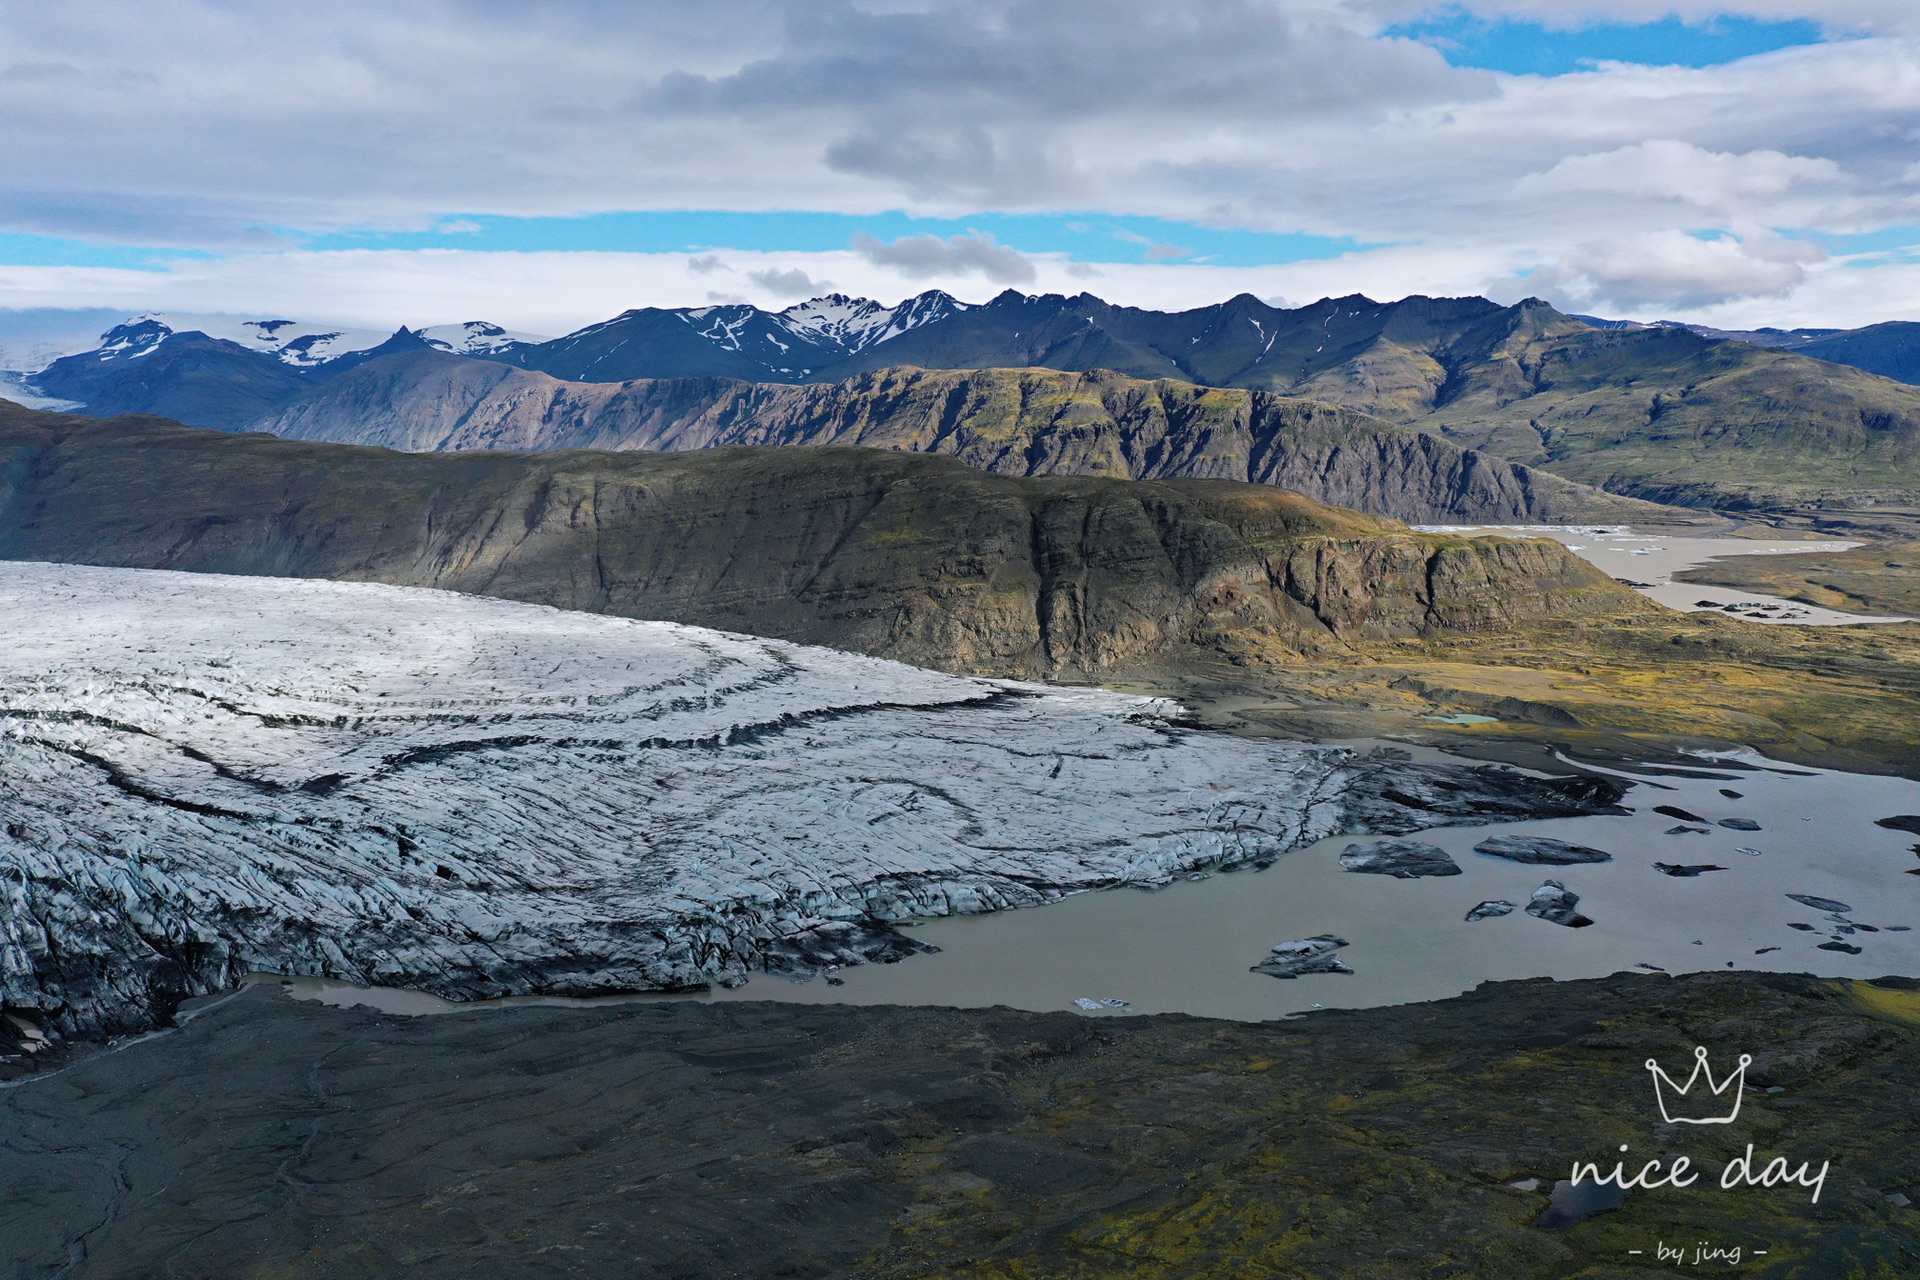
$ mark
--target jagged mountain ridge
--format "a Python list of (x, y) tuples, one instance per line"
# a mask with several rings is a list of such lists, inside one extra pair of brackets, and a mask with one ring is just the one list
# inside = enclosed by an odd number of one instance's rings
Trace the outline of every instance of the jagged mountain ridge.
[(838, 367), (857, 354), (973, 309), (936, 289), (910, 298), (890, 309), (872, 301), (831, 294), (773, 313), (745, 303), (691, 308), (638, 308), (548, 343), (500, 352), (499, 359), (573, 381), (625, 381), (637, 377), (732, 377), (753, 381), (798, 382), (813, 379), (820, 370)]
[(854, 650), (948, 670), (1011, 676), (1099, 670), (1158, 659), (1189, 645), (1243, 660), (1293, 660), (1350, 638), (1408, 636), (1511, 627), (1643, 607), (1637, 597), (1553, 542), (1435, 537), (1274, 489), (1215, 481), (1126, 482), (1092, 477), (1023, 478), (980, 472), (948, 458), (857, 448), (713, 449), (682, 453), (412, 453), (196, 430), (154, 418), (97, 419), (0, 407), (0, 558), (371, 581), (437, 587), (567, 608), (702, 625)]
[(1677, 513), (1603, 493), (1347, 409), (1263, 392), (1205, 388), (1169, 379), (1143, 381), (1104, 371), (1075, 374), (1041, 369), (936, 371), (894, 368), (832, 384), (784, 385), (711, 378), (602, 383), (568, 382), (495, 364), (420, 352), (368, 362), (253, 424), (283, 437), (422, 451), (579, 448), (676, 451), (730, 445), (854, 445), (950, 455), (981, 470), (1017, 475), (1101, 475), (1134, 480), (1180, 478), (1230, 479), (1290, 489), (1321, 501), (1414, 522), (1548, 522), (1674, 519)]
[[(1271, 392), (1325, 401), (1412, 426), (1457, 444), (1625, 495), (1688, 506), (1810, 514), (1902, 509), (1920, 504), (1920, 389), (1789, 350), (1706, 336), (1681, 326), (1599, 327), (1532, 299), (1507, 307), (1482, 299), (1408, 298), (1384, 305), (1356, 295), (1287, 311), (1246, 295), (1178, 314), (1114, 306), (1089, 294), (1029, 296), (1011, 291), (972, 307), (934, 290), (890, 308), (836, 294), (773, 313), (746, 306), (637, 310), (550, 343), (497, 344), (480, 356), (574, 382), (699, 377), (781, 384), (832, 382), (907, 364), (928, 369), (1049, 368)], [(234, 429), (379, 355), (435, 344), (405, 330), (382, 344), (296, 370), (279, 359), (217, 338), (175, 334), (143, 351), (92, 353), (57, 362), (28, 391), (83, 405), (85, 413), (163, 412), (196, 424)], [(1862, 343), (1897, 363), (1900, 333), (1884, 340), (1872, 334), (1786, 335), (1838, 354)]]
[(510, 331), (489, 322), (479, 321), (392, 330), (319, 325), (280, 318), (250, 319), (218, 314), (145, 313), (103, 331), (99, 345), (87, 353), (99, 360), (139, 358), (171, 338), (194, 335), (225, 341), (299, 368), (313, 368), (376, 348), (403, 334), (415, 337), (426, 347), (468, 355), (492, 354), (519, 346), (550, 342), (546, 336)]
[[(756, 381), (833, 381), (879, 368), (906, 365), (930, 368), (1044, 367), (1075, 371), (1110, 369), (1137, 377), (1172, 377), (1206, 385), (1312, 393), (1317, 380), (1387, 349), (1436, 353), (1458, 361), (1499, 340), (1521, 318), (1546, 307), (1534, 300), (1508, 308), (1481, 298), (1411, 298), (1384, 304), (1356, 295), (1285, 310), (1244, 294), (1219, 304), (1176, 313), (1118, 306), (1091, 295), (1026, 295), (1010, 289), (984, 304), (970, 306), (934, 290), (890, 308), (836, 294), (773, 313), (746, 305), (637, 309), (553, 342), (501, 352), (510, 363), (573, 381), (622, 381), (659, 377), (730, 376)], [(1355, 404), (1370, 411), (1418, 407), (1398, 385), (1387, 385), (1376, 403)], [(809, 319), (819, 314), (873, 317), (851, 333)], [(1552, 312), (1552, 323), (1570, 332), (1587, 326)]]
[(382, 332), (312, 325), (281, 319), (244, 320), (229, 316), (142, 315), (107, 329), (93, 349), (62, 356), (20, 378), (21, 393), (73, 405), (94, 416), (147, 412), (217, 429), (236, 429), (302, 391), (379, 356), (410, 350), (433, 350), (524, 364), (539, 352), (538, 365), (562, 377), (601, 378), (610, 359), (623, 360), (642, 350), (650, 364), (672, 369), (675, 376), (728, 376), (752, 380), (799, 381), (816, 365), (840, 363), (857, 352), (968, 308), (937, 289), (890, 306), (834, 293), (770, 313), (745, 304), (673, 309), (639, 308), (555, 340), (511, 331), (484, 321)]

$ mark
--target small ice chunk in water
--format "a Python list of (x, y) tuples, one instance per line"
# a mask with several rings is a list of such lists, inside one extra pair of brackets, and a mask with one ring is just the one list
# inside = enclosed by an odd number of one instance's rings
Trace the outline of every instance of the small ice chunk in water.
[(1333, 953), (1349, 943), (1339, 935), (1323, 934), (1276, 944), (1267, 958), (1249, 970), (1282, 979), (1293, 979), (1305, 974), (1334, 973), (1351, 975), (1354, 971)]
[(1550, 879), (1534, 891), (1526, 908), (1526, 913), (1546, 921), (1572, 928), (1583, 928), (1591, 925), (1594, 921), (1575, 910), (1580, 897), (1559, 881)]
[(1571, 865), (1612, 861), (1612, 855), (1606, 851), (1545, 837), (1544, 836), (1492, 836), (1474, 846), (1474, 852), (1524, 864), (1543, 865)]

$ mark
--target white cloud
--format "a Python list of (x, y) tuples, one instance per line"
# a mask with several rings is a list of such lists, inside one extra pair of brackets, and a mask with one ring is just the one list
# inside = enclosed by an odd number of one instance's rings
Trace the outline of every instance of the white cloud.
[[(115, 298), (210, 291), (252, 312), (268, 304), (236, 296), (246, 281), (300, 313), (416, 320), (441, 305), (539, 330), (638, 303), (682, 304), (722, 282), (727, 294), (774, 302), (822, 279), (883, 295), (910, 281), (1062, 288), (1099, 270), (1102, 290), (1184, 299), (1199, 281), (1266, 294), (1512, 291), (1534, 280), (1614, 306), (1802, 306), (1829, 271), (1778, 244), (1920, 222), (1911, 155), (1920, 124), (1920, 31), (1920, 4), (1897, 0), (1468, 0), (1470, 9), (1564, 23), (1720, 14), (1810, 18), (1876, 35), (1703, 68), (1610, 66), (1566, 77), (1510, 77), (1451, 67), (1433, 48), (1376, 35), (1382, 22), (1433, 6), (1400, 0), (709, 0), (701, 5), (345, 0), (275, 9), (272, 22), (229, 0), (70, 0), (57, 6), (0, 0), (0, 228), (225, 251), (234, 257), (151, 272), (59, 274), (78, 302), (110, 278)], [(310, 231), (359, 226), (454, 231), (456, 215), (573, 215), (614, 209), (971, 213), (990, 209), (1146, 215), (1393, 245), (1367, 254), (1242, 273), (1193, 264), (1078, 269), (978, 237), (915, 237), (834, 254), (754, 255), (723, 247), (696, 255), (470, 256), (270, 254)], [(529, 297), (527, 263), (537, 261), (576, 296)], [(11, 268), (11, 285), (34, 295), (36, 277)]]
[(761, 290), (781, 297), (803, 299), (817, 296), (831, 289), (833, 283), (828, 280), (815, 281), (806, 272), (796, 268), (768, 268), (749, 272), (746, 278)]
[(1609, 197), (1676, 202), (1726, 217), (1743, 216), (1776, 203), (1797, 190), (1839, 191), (1849, 185), (1840, 166), (1830, 159), (1786, 155), (1778, 151), (1758, 150), (1739, 155), (1712, 151), (1677, 139), (1654, 139), (1602, 152), (1567, 156), (1543, 173), (1524, 176), (1513, 188), (1518, 195)]
[(121, 0), (74, 0), (60, 5), (0, 4), (0, 170), (10, 175), (0, 214), (13, 228), (187, 245), (267, 243), (273, 227), (430, 227), (449, 212), (556, 215), (638, 208), (823, 208), (869, 213), (904, 204), (932, 212), (1114, 199), (1143, 164), (1240, 149), (1282, 120), (1377, 121), (1396, 111), (1492, 94), (1494, 77), (1455, 70), (1424, 46), (1370, 40), (1317, 9), (1273, 0), (939, 0), (896, 12), (801, 0), (711, 0), (699, 6), (427, 0), (400, 6), (357, 0), (276, 10), (272, 21), (223, 0), (177, 0), (163, 8)]
[[(559, 334), (637, 306), (749, 300), (764, 306), (784, 306), (790, 298), (757, 288), (688, 295), (684, 255), (625, 253), (488, 253), (446, 250), (269, 253), (176, 261), (163, 270), (0, 266), (0, 309), (57, 305), (200, 313), (279, 314), (317, 322), (380, 328), (485, 319), (522, 331)], [(1474, 292), (1482, 279), (1448, 259), (1445, 274), (1423, 274), (1419, 266), (1389, 251), (1392, 261), (1319, 262), (1245, 269), (1106, 263), (1097, 269), (1102, 295), (1141, 306), (1180, 308), (1206, 305), (1242, 291), (1310, 298), (1364, 287), (1391, 296), (1394, 280), (1415, 279), (1434, 286), (1429, 291)], [(743, 282), (758, 273), (798, 272), (814, 279), (831, 278), (841, 289), (891, 302), (935, 283), (967, 301), (984, 301), (1005, 286), (977, 274), (929, 281), (909, 278), (892, 265), (876, 264), (852, 251), (762, 254), (729, 251)], [(1086, 284), (1089, 268), (1053, 255), (1026, 259), (1035, 277), (1023, 287), (1032, 292), (1078, 293)]]
[(1661, 230), (1585, 245), (1534, 272), (1526, 285), (1567, 310), (1633, 314), (1691, 312), (1736, 300), (1783, 299), (1807, 279), (1809, 268), (1828, 258), (1818, 246), (1798, 241), (1768, 240), (1747, 243), (1726, 235), (1709, 239)]
[(996, 283), (1011, 285), (1031, 283), (1038, 278), (1034, 266), (1018, 251), (997, 243), (992, 235), (983, 232), (972, 232), (943, 239), (932, 235), (912, 236), (885, 243), (863, 232), (853, 236), (853, 250), (866, 262), (893, 270), (910, 279), (926, 280), (977, 275)]

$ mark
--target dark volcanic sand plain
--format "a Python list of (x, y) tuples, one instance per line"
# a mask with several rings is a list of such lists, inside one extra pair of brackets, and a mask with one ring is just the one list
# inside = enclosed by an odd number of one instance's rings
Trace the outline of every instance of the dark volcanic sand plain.
[[(297, 1002), (268, 987), (217, 998), (174, 1033), (44, 1070), (0, 1090), (0, 1276), (12, 1277), (931, 1276), (1010, 1277), (1621, 1277), (1675, 1274), (1651, 1262), (1657, 1242), (1743, 1247), (1742, 1275), (1826, 1277), (1920, 1275), (1920, 1212), (1889, 1197), (1920, 1199), (1920, 983), (1874, 985), (1749, 973), (1497, 984), (1449, 1001), (1250, 1024), (1167, 1016), (1109, 1019), (995, 1010), (667, 1002), (585, 1010), (528, 1008), (408, 1019)], [(1622, 1142), (1639, 1158), (1689, 1153), (1706, 1176), (1688, 1190), (1634, 1191), (1622, 1208), (1559, 1232), (1533, 1226), (1574, 1159), (1611, 1163)], [(1678, 1073), (1696, 1045), (1754, 1056), (1743, 1113), (1732, 1126), (1661, 1124), (1642, 1063), (1652, 1054)], [(1760, 1158), (1832, 1163), (1817, 1206), (1800, 1187), (1718, 1189), (1720, 1165), (1752, 1142)]]

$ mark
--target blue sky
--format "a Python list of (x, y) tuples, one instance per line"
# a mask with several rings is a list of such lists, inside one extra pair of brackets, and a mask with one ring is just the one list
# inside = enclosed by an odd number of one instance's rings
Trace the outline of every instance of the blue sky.
[(1720, 16), (1690, 23), (1671, 16), (1655, 22), (1595, 24), (1564, 28), (1505, 18), (1491, 19), (1456, 10), (1388, 27), (1385, 33), (1423, 41), (1440, 50), (1452, 64), (1520, 75), (1556, 76), (1590, 70), (1601, 61), (1703, 68), (1823, 40), (1820, 25), (1810, 20), (1763, 21), (1748, 17)]
[(391, 9), (360, 0), (279, 17), (271, 29), (218, 0), (182, 0), (167, 11), (110, 0), (122, 21), (0, 9), (0, 164), (19, 178), (0, 194), (0, 306), (286, 310), (357, 323), (449, 321), (471, 306), (499, 322), (550, 329), (593, 320), (612, 303), (672, 305), (742, 298), (773, 306), (814, 285), (898, 296), (934, 285), (977, 296), (1005, 287), (1093, 290), (1122, 301), (1169, 306), (1244, 290), (1295, 303), (1328, 293), (1551, 291), (1563, 306), (1621, 314), (1832, 323), (1843, 300), (1871, 319), (1903, 307), (1920, 217), (1902, 147), (1920, 112), (1886, 76), (1913, 59), (1920, 25), (1887, 0), (1754, 0), (1745, 6), (1697, 0), (1502, 0), (1424, 7), (1412, 0), (1227, 0), (1202, 8), (1167, 0), (934, 0), (914, 12), (788, 0), (716, 0), (703, 24), (672, 8), (558, 0), (526, 20), (484, 0)]
[(1095, 263), (1196, 261), (1236, 267), (1329, 258), (1364, 247), (1352, 238), (1263, 232), (1143, 217), (1072, 211), (1055, 214), (980, 212), (958, 217), (917, 216), (897, 210), (865, 215), (789, 210), (750, 211), (694, 210), (686, 211), (634, 211), (569, 218), (509, 218), (456, 212), (428, 232), (349, 231), (306, 237), (284, 232), (313, 250), (451, 248), (476, 251), (555, 251), (708, 252), (718, 249), (815, 252), (844, 250), (858, 232), (891, 241), (907, 236), (987, 234), (1024, 252), (1058, 254), (1075, 261)]

